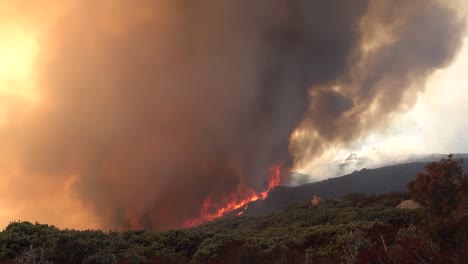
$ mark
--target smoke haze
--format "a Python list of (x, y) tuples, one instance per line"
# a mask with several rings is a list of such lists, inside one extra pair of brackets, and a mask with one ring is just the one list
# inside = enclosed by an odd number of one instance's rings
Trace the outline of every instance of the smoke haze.
[[(71, 212), (66, 218), (83, 217), (87, 227), (168, 229), (180, 226), (185, 220), (196, 217), (208, 195), (218, 206), (228, 202), (233, 194), (242, 195), (249, 187), (259, 192), (265, 188), (265, 175), (274, 163), (283, 166), (282, 185), (290, 182), (288, 170), (303, 164), (333, 146), (348, 144), (372, 130), (386, 125), (393, 116), (415, 104), (415, 94), (423, 91), (426, 78), (436, 69), (446, 66), (454, 57), (461, 44), (465, 25), (459, 13), (445, 1), (421, 0), (395, 3), (389, 0), (369, 1), (244, 0), (162, 1), (86, 0), (72, 4), (62, 4), (38, 39), (40, 48), (35, 66), (37, 91), (41, 100), (32, 109), (26, 108), (20, 97), (10, 97), (6, 124), (1, 127), (0, 159), (8, 183), (8, 201), (15, 201), (27, 210), (31, 197), (37, 197), (37, 208), (50, 208), (52, 200), (62, 200), (66, 206), (57, 208), (54, 217)], [(28, 8), (40, 18), (31, 18), (43, 21), (39, 6)], [(63, 192), (73, 195), (64, 200), (60, 198)]]

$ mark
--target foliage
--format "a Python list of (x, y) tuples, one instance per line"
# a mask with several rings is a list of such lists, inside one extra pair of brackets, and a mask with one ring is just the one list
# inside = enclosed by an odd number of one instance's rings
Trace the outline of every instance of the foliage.
[(25, 251), (17, 260), (20, 264), (52, 264), (52, 262), (47, 260), (44, 255), (44, 251), (41, 247), (39, 250), (35, 249), (31, 246), (29, 250)]
[(317, 252), (321, 250), (322, 254), (313, 254), (341, 260), (341, 255), (344, 251), (351, 258), (357, 257), (360, 248), (369, 244), (350, 243), (350, 241), (367, 241), (366, 230), (375, 225), (403, 224), (411, 219), (411, 212), (385, 206), (389, 199), (395, 204), (403, 198), (401, 194), (380, 196), (360, 196), (360, 198), (344, 199), (340, 201), (326, 200), (313, 207), (307, 202), (292, 205), (284, 212), (262, 217), (237, 217), (218, 220), (195, 228), (160, 232), (135, 231), (115, 232), (111, 231), (106, 233), (98, 230), (60, 230), (52, 226), (26, 222), (12, 222), (0, 235), (0, 261), (16, 263), (37, 263), (22, 261), (28, 259), (42, 259), (56, 263), (225, 263), (257, 262), (262, 263), (304, 263), (306, 250)]
[(447, 159), (443, 159), (439, 162), (431, 162), (425, 165), (426, 173), (419, 173), (415, 181), (413, 181), (408, 184), (409, 192), (413, 199), (429, 210), (434, 215), (442, 217), (445, 217), (451, 214), (459, 205), (463, 191), (464, 182), (467, 181), (466, 175), (463, 174), (463, 160), (457, 160), (453, 159), (453, 155), (449, 155)]

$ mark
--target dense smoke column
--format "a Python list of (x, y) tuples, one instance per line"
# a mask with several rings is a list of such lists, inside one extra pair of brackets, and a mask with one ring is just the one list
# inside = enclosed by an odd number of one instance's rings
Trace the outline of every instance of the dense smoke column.
[[(164, 229), (180, 226), (184, 221), (197, 215), (205, 198), (209, 195), (213, 202), (221, 205), (229, 200), (231, 193), (242, 194), (246, 186), (260, 191), (265, 187), (265, 176), (271, 164), (281, 164), (286, 171), (293, 161), (288, 151), (290, 136), (299, 125), (304, 134), (314, 134), (313, 141), (304, 141), (291, 147), (297, 162), (311, 157), (330, 144), (350, 141), (364, 131), (379, 125), (368, 113), (387, 115), (404, 104), (404, 96), (414, 80), (422, 82), (426, 75), (449, 60), (460, 41), (461, 27), (453, 11), (439, 6), (437, 1), (421, 1), (393, 4), (389, 1), (378, 1), (382, 6), (362, 0), (349, 1), (265, 0), (140, 1), (109, 0), (105, 1), (82, 1), (74, 6), (44, 41), (41, 59), (40, 86), (45, 106), (18, 125), (20, 131), (32, 131), (21, 138), (24, 148), (21, 159), (25, 169), (51, 175), (77, 175), (79, 180), (75, 187), (82, 202), (99, 215), (104, 227)], [(362, 51), (368, 37), (364, 29), (374, 21), (392, 26), (392, 40), (367, 52)], [(426, 28), (433, 29), (427, 34), (411, 35)], [(425, 58), (425, 54), (438, 50), (437, 57)], [(391, 104), (382, 99), (387, 93), (392, 95)], [(369, 124), (359, 120), (369, 117)], [(287, 184), (287, 173), (282, 182)], [(398, 15), (404, 9), (404, 18)], [(444, 38), (435, 37), (443, 33)]]

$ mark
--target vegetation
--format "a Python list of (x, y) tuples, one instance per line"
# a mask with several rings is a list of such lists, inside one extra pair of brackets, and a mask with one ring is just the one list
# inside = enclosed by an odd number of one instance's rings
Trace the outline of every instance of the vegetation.
[(454, 160), (453, 155), (449, 155), (447, 159), (443, 159), (439, 162), (431, 162), (425, 165), (426, 173), (418, 173), (416, 180), (408, 184), (409, 191), (413, 199), (425, 207), (434, 215), (442, 217), (448, 216), (459, 207), (462, 198), (464, 185), (468, 183), (468, 178), (463, 173), (463, 160)]
[[(217, 220), (195, 228), (156, 232), (143, 231), (105, 232), (97, 230), (78, 231), (74, 230), (61, 230), (53, 226), (26, 222), (13, 222), (0, 233), (0, 263), (468, 263), (468, 232), (466, 216), (459, 213), (463, 205), (463, 193), (467, 193), (466, 177), (459, 173), (459, 162), (450, 157), (438, 163), (431, 163), (426, 166), (426, 173), (418, 175), (417, 179), (409, 185), (410, 193), (393, 193), (381, 195), (367, 195), (352, 193), (338, 200), (324, 200), (314, 206), (308, 201), (291, 205), (283, 212), (265, 216), (254, 217), (242, 216)], [(411, 198), (419, 202), (424, 208), (413, 210), (396, 208), (402, 201)], [(448, 190), (447, 197), (442, 193)]]

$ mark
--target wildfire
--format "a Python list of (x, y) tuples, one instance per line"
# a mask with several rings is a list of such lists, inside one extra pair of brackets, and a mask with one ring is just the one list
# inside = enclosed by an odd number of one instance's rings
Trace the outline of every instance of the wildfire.
[[(246, 209), (248, 204), (248, 203), (267, 198), (270, 191), (274, 188), (280, 184), (280, 166), (274, 165), (269, 169), (267, 179), (268, 185), (265, 191), (258, 193), (249, 188), (246, 192), (250, 195), (242, 200), (235, 192), (230, 195), (231, 201), (224, 206), (220, 207), (213, 203), (210, 195), (204, 200), (202, 209), (198, 218), (186, 221), (183, 225), (183, 227), (191, 227), (199, 225), (205, 222), (211, 221), (215, 219), (219, 218), (229, 213), (242, 208)], [(236, 214), (241, 215), (245, 212), (241, 211)]]

